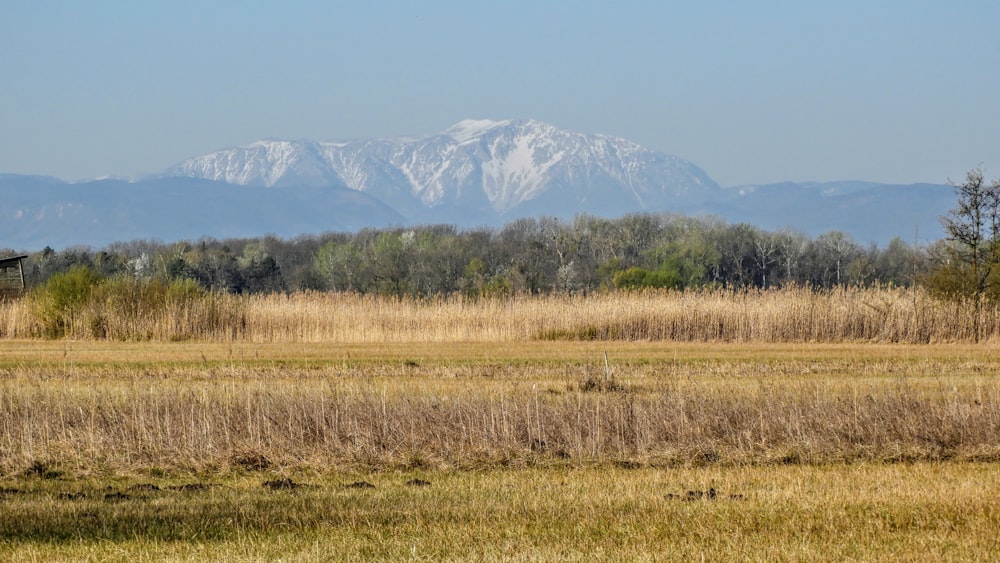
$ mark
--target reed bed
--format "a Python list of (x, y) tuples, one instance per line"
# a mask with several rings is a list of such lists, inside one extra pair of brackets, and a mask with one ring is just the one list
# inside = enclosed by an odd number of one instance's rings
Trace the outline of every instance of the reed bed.
[[(299, 371), (282, 367), (135, 368), (131, 373), (44, 369), (45, 376), (26, 367), (8, 371), (0, 386), (0, 472), (7, 474), (30, 471), (115, 472), (150, 471), (206, 472), (304, 467), (317, 470), (478, 468), (556, 464), (622, 464), (626, 466), (692, 466), (718, 464), (817, 464), (865, 461), (1000, 460), (1000, 381), (979, 372), (985, 364), (882, 362), (841, 364), (826, 374), (811, 360), (751, 363), (742, 360), (701, 363), (638, 365), (606, 382), (598, 367), (529, 366), (497, 373), (495, 365), (459, 368), (398, 365), (332, 367)], [(954, 375), (928, 375), (948, 368)]]
[[(388, 342), (511, 342), (537, 339), (566, 340), (659, 340), (705, 342), (857, 342), (920, 343), (973, 341), (976, 337), (972, 302), (937, 300), (920, 288), (840, 288), (824, 291), (792, 287), (766, 290), (715, 290), (597, 294), (586, 296), (556, 295), (479, 299), (450, 296), (424, 300), (338, 293), (305, 293), (239, 296), (212, 294), (149, 308), (139, 304), (91, 302), (66, 317), (65, 337), (76, 340), (173, 341), (194, 339), (206, 341), (383, 343)], [(34, 298), (0, 302), (0, 338), (36, 338), (44, 335)], [(1000, 336), (1000, 304), (987, 304), (980, 309), (979, 336), (984, 341)]]

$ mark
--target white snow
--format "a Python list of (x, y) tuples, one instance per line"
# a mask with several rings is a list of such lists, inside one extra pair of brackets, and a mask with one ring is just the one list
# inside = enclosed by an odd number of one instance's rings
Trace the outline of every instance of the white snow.
[(451, 137), (460, 144), (471, 141), (481, 136), (491, 129), (508, 125), (511, 121), (495, 121), (487, 119), (482, 119), (478, 120), (472, 119), (467, 119), (459, 122), (445, 130), (444, 134)]
[[(535, 120), (499, 121), (484, 119), (469, 119), (458, 122), (441, 133), (417, 139), (378, 139), (326, 142), (264, 140), (190, 159), (168, 171), (173, 174), (219, 180), (235, 184), (272, 186), (286, 179), (322, 183), (338, 177), (350, 188), (360, 191), (386, 188), (389, 182), (407, 182), (410, 192), (429, 207), (459, 196), (462, 190), (481, 190), (496, 211), (503, 212), (535, 198), (550, 188), (556, 179), (560, 185), (579, 185), (580, 189), (595, 188), (587, 183), (586, 178), (605, 178), (614, 182), (627, 198), (635, 198), (641, 206), (665, 188), (659, 183), (648, 184), (651, 173), (682, 170), (685, 162), (646, 149), (627, 140), (605, 135), (589, 135), (567, 131)], [(587, 194), (580, 191), (575, 197), (586, 198)]]
[(513, 148), (504, 155), (498, 141), (491, 146), (491, 158), (483, 163), (483, 188), (495, 210), (504, 211), (528, 199), (532, 199), (546, 183), (548, 170), (561, 159), (565, 152), (558, 152), (548, 162), (537, 163), (535, 159), (536, 146), (541, 140), (528, 135), (521, 135), (516, 138)]

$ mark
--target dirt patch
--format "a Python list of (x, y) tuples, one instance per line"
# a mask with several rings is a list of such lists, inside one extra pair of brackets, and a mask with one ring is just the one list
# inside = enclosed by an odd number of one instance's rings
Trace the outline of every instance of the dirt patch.
[(199, 492), (211, 489), (220, 486), (216, 484), (196, 483), (188, 483), (188, 484), (169, 486), (168, 489), (172, 491), (185, 492)]
[(52, 467), (45, 463), (40, 461), (35, 461), (22, 473), (27, 477), (33, 477), (45, 479), (59, 479), (63, 474), (61, 471), (54, 470)]
[(157, 485), (149, 483), (142, 483), (130, 486), (127, 490), (130, 492), (156, 492), (162, 490)]
[(303, 487), (304, 485), (295, 482), (290, 478), (281, 479), (265, 481), (262, 485), (265, 488), (272, 490), (294, 490)]
[(638, 462), (629, 460), (621, 460), (613, 462), (615, 466), (621, 469), (630, 470), (634, 470), (642, 468), (642, 464)]
[(682, 494), (678, 494), (670, 493), (666, 495), (666, 500), (698, 501), (701, 500), (713, 501), (720, 500), (744, 500), (744, 494), (723, 494), (712, 487), (706, 491), (702, 490), (689, 490)]
[(270, 468), (274, 465), (265, 455), (254, 452), (242, 452), (234, 455), (231, 460), (232, 464), (248, 471), (262, 471)]
[(346, 488), (355, 489), (372, 489), (376, 488), (374, 485), (366, 481), (356, 481), (347, 485), (346, 484)]

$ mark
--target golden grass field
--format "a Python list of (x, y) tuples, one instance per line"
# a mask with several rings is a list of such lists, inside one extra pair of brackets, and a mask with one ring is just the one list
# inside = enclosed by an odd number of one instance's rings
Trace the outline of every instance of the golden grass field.
[[(975, 344), (960, 336), (910, 344), (889, 338), (814, 337), (830, 327), (872, 307), (818, 300), (810, 337), (786, 338), (775, 326), (745, 326), (740, 337), (720, 338), (730, 324), (703, 331), (704, 338), (667, 339), (652, 319), (712, 318), (705, 303), (679, 305), (662, 295), (471, 302), (424, 303), (343, 296), (271, 297), (269, 318), (284, 332), (242, 329), (258, 336), (206, 338), (36, 339), (10, 336), (0, 340), (0, 560), (988, 560), (1000, 558), (1000, 379), (1000, 355), (994, 339)], [(779, 322), (783, 295), (765, 294), (720, 299), (744, 308), (743, 322)], [(645, 327), (646, 333), (591, 333), (594, 327)], [(356, 323), (355, 332), (331, 328), (347, 319)], [(253, 312), (259, 298), (248, 297), (238, 306)], [(891, 334), (911, 334), (901, 321)], [(243, 312), (248, 328), (260, 317)]]

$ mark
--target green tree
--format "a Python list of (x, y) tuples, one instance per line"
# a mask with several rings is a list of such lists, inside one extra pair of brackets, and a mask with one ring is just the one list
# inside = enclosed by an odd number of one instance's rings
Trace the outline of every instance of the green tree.
[(356, 291), (361, 292), (366, 290), (370, 281), (369, 265), (363, 257), (361, 251), (354, 242), (346, 242), (330, 241), (325, 243), (319, 248), (316, 258), (316, 269), (325, 278), (327, 287), (336, 291)]
[(675, 268), (666, 265), (660, 269), (653, 271), (638, 267), (633, 267), (616, 273), (613, 278), (614, 286), (620, 289), (633, 290), (648, 288), (677, 288), (681, 286), (682, 280), (680, 274)]

